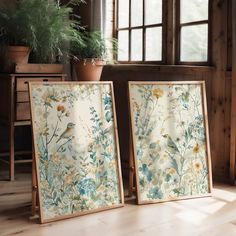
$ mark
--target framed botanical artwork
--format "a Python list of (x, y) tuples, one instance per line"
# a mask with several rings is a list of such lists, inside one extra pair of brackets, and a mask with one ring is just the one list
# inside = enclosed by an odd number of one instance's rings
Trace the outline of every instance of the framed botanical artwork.
[(29, 85), (31, 108), (33, 135), (35, 155), (40, 212), (41, 223), (57, 220), (99, 211), (123, 206), (124, 201), (119, 152), (116, 117), (112, 82), (31, 82)]
[(206, 196), (210, 196), (212, 188), (211, 165), (208, 127), (206, 97), (205, 92), (205, 83), (201, 81), (195, 82), (129, 82), (129, 88), (131, 119), (132, 135), (134, 155), (138, 204), (152, 203)]

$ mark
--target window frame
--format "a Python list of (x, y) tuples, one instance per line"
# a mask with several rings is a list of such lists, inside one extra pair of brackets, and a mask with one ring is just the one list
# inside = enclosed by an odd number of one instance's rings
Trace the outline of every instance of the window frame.
[[(167, 4), (165, 0), (162, 0), (162, 23), (155, 24), (145, 25), (145, 0), (141, 0), (143, 1), (143, 10), (142, 25), (140, 26), (131, 26), (131, 4), (132, 0), (126, 0), (129, 1), (129, 26), (127, 27), (120, 28), (118, 27), (119, 17), (119, 0), (114, 0), (114, 9), (115, 7), (114, 13), (115, 11), (114, 18), (114, 37), (118, 39), (118, 32), (124, 30), (128, 30), (128, 37), (129, 43), (128, 48), (128, 61), (120, 61), (118, 60), (118, 56), (117, 54), (115, 58), (119, 65), (120, 64), (156, 64), (160, 65), (166, 63), (166, 55), (167, 35)], [(154, 28), (152, 27), (161, 27), (162, 29), (162, 60), (156, 61), (158, 60), (152, 61), (145, 61), (146, 53), (146, 29), (150, 28)], [(142, 60), (137, 61), (131, 60), (131, 31), (135, 29), (141, 29), (143, 30), (142, 35)]]
[[(175, 15), (176, 13), (176, 31), (175, 33), (176, 37), (176, 41), (175, 52), (176, 56), (175, 60), (177, 65), (187, 65), (206, 66), (210, 65), (211, 61), (211, 15), (212, 1), (210, 0), (208, 0), (208, 19), (206, 20), (197, 21), (184, 23), (180, 23), (180, 18), (181, 14), (180, 5), (181, 0), (176, 0)], [(208, 28), (208, 37), (207, 56), (207, 60), (205, 61), (181, 61), (181, 28), (185, 26), (201, 25), (203, 24), (207, 24)]]
[[(212, 47), (211, 43), (212, 33), (212, 16), (211, 11), (213, 2), (212, 0), (208, 0), (208, 20), (201, 21), (196, 22), (206, 22), (208, 26), (208, 38), (207, 57), (207, 61), (201, 61), (197, 62), (191, 61), (180, 61), (181, 39), (181, 35), (180, 31), (182, 26), (189, 23), (180, 24), (180, 0), (162, 0), (162, 24), (156, 24), (162, 27), (162, 61), (145, 61), (145, 50), (146, 46), (145, 44), (146, 40), (146, 36), (144, 28), (147, 28), (153, 25), (144, 26), (145, 14), (145, 0), (143, 0), (143, 25), (138, 27), (131, 27), (131, 0), (126, 0), (129, 1), (129, 26), (125, 28), (118, 28), (118, 20), (119, 0), (113, 0), (114, 7), (113, 22), (113, 37), (118, 38), (118, 31), (128, 29), (129, 33), (129, 50), (128, 54), (129, 60), (127, 61), (118, 61), (118, 55), (114, 56), (114, 58), (117, 62), (117, 64), (147, 64), (168, 65), (166, 64), (175, 65), (181, 65), (204, 66), (210, 66), (212, 62)], [(130, 61), (131, 51), (131, 29), (138, 28), (143, 29), (143, 61)], [(195, 21), (192, 25), (198, 25)]]

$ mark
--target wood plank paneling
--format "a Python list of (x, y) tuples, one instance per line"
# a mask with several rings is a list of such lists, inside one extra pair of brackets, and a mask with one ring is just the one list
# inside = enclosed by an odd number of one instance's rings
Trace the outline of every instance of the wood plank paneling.
[(167, 19), (167, 33), (166, 40), (167, 38), (166, 47), (166, 63), (171, 65), (175, 64), (175, 57), (176, 59), (175, 52), (175, 40), (176, 42), (175, 33), (176, 31), (175, 26), (175, 22), (176, 16), (175, 18), (174, 10), (173, 5), (174, 7), (175, 0), (169, 0), (166, 5), (167, 9), (166, 17)]
[(230, 130), (231, 124), (231, 76), (230, 78), (226, 77), (225, 82), (225, 121), (225, 136), (224, 143), (225, 141), (224, 154), (224, 158), (225, 162), (224, 166), (227, 167), (223, 169), (225, 178), (229, 179), (229, 170), (230, 162), (229, 158), (230, 154), (230, 136), (231, 128)]
[(235, 183), (235, 164), (236, 144), (236, 42), (236, 3), (234, 0), (232, 3), (232, 40), (233, 38), (232, 53), (233, 57), (232, 58), (232, 82), (231, 86), (232, 96), (231, 115), (231, 135), (230, 162), (230, 177), (231, 183)]
[(213, 160), (213, 175), (220, 179), (226, 178), (229, 176), (225, 176), (225, 170), (227, 167), (227, 162), (225, 156), (225, 117), (225, 85), (226, 53), (227, 49), (226, 44), (226, 36), (227, 23), (225, 24), (224, 16), (227, 11), (226, 1), (213, 1), (212, 19), (212, 64), (216, 67), (216, 71), (213, 75), (212, 86), (212, 104), (210, 116), (211, 145), (212, 156)]
[(228, 0), (227, 18), (228, 25), (227, 30), (227, 68), (228, 70), (232, 70), (232, 0)]

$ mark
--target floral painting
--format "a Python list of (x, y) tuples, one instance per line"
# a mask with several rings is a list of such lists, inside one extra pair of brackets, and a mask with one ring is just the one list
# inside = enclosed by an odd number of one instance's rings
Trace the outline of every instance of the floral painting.
[(211, 178), (209, 173), (210, 163), (210, 155), (207, 143), (207, 129), (205, 119), (204, 99), (203, 94), (203, 83), (183, 83), (173, 82), (169, 83), (161, 82), (130, 82), (129, 86), (133, 137), (134, 151), (135, 155), (136, 173), (138, 196), (138, 203), (144, 203), (166, 201), (208, 195), (211, 191)]
[(37, 170), (39, 194), (41, 218), (41, 222), (48, 222), (53, 220), (115, 207), (119, 206), (123, 204), (122, 185), (120, 169), (118, 146), (116, 131), (115, 116), (112, 85), (110, 82), (99, 83), (85, 83), (65, 82), (63, 83), (31, 83), (30, 86), (32, 118), (36, 164)]

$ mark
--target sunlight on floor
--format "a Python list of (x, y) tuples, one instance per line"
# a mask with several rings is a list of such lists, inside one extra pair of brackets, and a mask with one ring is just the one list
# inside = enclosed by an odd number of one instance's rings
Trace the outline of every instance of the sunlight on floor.
[(232, 189), (225, 189), (225, 190), (218, 188), (214, 188), (213, 195), (213, 197), (202, 199), (197, 199), (189, 201), (176, 202), (170, 203), (172, 207), (176, 208), (179, 211), (175, 216), (180, 219), (187, 223), (189, 223), (195, 225), (201, 225), (208, 218), (217, 213), (218, 213), (226, 207), (228, 203), (233, 202), (236, 200), (236, 193), (234, 193)]
[(204, 212), (209, 214), (213, 214), (215, 213), (225, 206), (228, 203), (221, 201), (214, 201), (216, 202), (209, 205), (201, 207), (198, 209)]
[(208, 216), (208, 214), (202, 213), (198, 211), (194, 210), (186, 210), (185, 208), (185, 210), (177, 214), (176, 215), (177, 218), (181, 218), (180, 219), (192, 224), (197, 225), (203, 224), (202, 223)]
[(214, 188), (213, 195), (214, 193), (214, 197), (215, 197), (228, 202), (232, 202), (236, 200), (236, 193), (234, 193), (231, 191), (223, 190), (218, 188)]

